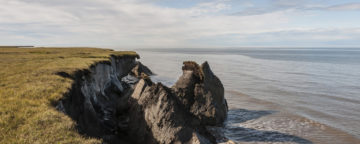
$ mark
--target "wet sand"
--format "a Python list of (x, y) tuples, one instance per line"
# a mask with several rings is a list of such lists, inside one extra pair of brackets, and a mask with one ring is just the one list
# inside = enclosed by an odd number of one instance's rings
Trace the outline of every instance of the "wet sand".
[(253, 98), (250, 96), (234, 91), (227, 91), (226, 96), (229, 107), (229, 112), (228, 119), (223, 130), (227, 138), (238, 143), (296, 143), (305, 144), (309, 143), (330, 144), (355, 144), (360, 143), (360, 139), (358, 139), (354, 136), (342, 131), (297, 115), (286, 111), (276, 104)]

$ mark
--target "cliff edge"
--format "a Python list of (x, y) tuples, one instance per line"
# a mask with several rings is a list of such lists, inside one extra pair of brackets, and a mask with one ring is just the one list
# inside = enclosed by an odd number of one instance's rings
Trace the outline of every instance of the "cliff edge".
[(207, 130), (206, 126), (217, 126), (222, 125), (227, 115), (227, 105), (224, 95), (224, 88), (220, 80), (211, 70), (209, 65), (206, 61), (202, 65), (189, 61), (184, 62), (182, 69), (184, 73), (171, 88), (165, 86), (160, 83), (153, 83), (150, 78), (153, 73), (151, 70), (136, 60), (136, 57), (124, 57), (111, 56), (109, 61), (98, 62), (94, 64), (88, 69), (76, 72), (73, 78), (74, 82), (71, 88), (57, 104), (57, 109), (69, 115), (72, 119), (76, 121), (79, 132), (86, 135), (103, 139), (104, 143), (159, 143), (163, 144), (172, 143), (216, 143), (216, 138)]

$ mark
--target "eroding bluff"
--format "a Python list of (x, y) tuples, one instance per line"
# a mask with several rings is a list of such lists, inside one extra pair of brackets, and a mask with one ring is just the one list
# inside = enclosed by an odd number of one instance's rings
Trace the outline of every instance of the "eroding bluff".
[(136, 60), (137, 56), (112, 56), (109, 61), (99, 62), (93, 65), (89, 69), (77, 71), (71, 78), (74, 80), (72, 87), (57, 104), (57, 109), (69, 115), (72, 119), (76, 121), (79, 132), (88, 136), (99, 138), (103, 139), (104, 143), (146, 143), (150, 144), (157, 143), (163, 144), (174, 143), (216, 143), (216, 137), (206, 129), (209, 126), (221, 126), (226, 118), (228, 109), (226, 101), (224, 97), (224, 88), (220, 80), (211, 70), (209, 65), (206, 61), (201, 65), (190, 61), (184, 62), (182, 68), (183, 74), (171, 88), (167, 87), (160, 83), (153, 83), (150, 78), (153, 73), (150, 69)]

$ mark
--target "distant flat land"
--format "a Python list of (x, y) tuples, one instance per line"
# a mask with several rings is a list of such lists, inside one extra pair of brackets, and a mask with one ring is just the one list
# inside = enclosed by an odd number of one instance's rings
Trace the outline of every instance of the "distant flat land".
[(35, 46), (0, 46), (0, 48), (30, 48)]

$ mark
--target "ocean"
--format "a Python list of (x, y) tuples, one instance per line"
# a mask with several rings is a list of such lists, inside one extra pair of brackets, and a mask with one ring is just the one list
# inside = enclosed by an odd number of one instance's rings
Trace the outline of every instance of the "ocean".
[[(182, 73), (181, 67), (183, 61), (191, 60), (200, 63), (208, 61), (212, 70), (221, 80), (225, 88), (225, 95), (230, 109), (228, 119), (223, 130), (226, 136), (235, 141), (242, 142), (284, 142), (307, 143), (329, 142), (338, 139), (360, 139), (360, 49), (354, 48), (253, 48), (209, 49), (180, 49), (147, 49), (137, 50), (141, 57), (140, 61), (151, 69), (157, 75), (152, 77), (153, 81), (160, 82), (168, 86), (173, 85)], [(314, 126), (319, 128), (314, 130)], [(347, 141), (351, 143), (355, 141)]]

